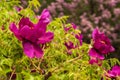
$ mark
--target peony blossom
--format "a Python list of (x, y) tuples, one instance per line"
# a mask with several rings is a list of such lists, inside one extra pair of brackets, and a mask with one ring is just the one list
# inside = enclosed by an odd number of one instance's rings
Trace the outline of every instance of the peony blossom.
[(106, 37), (104, 33), (100, 33), (97, 28), (95, 29), (94, 30), (92, 34), (93, 42), (93, 46), (89, 51), (90, 59), (91, 57), (90, 64), (97, 63), (98, 63), (98, 60), (103, 60), (104, 59), (104, 55), (108, 54), (109, 52), (113, 52), (115, 50), (111, 44), (109, 38), (107, 36)]
[(109, 69), (107, 76), (111, 78), (114, 78), (120, 76), (120, 66), (115, 65), (115, 67), (114, 65), (110, 71)]
[(41, 47), (40, 48), (40, 44), (44, 44), (51, 41), (53, 39), (54, 35), (52, 32), (46, 32), (46, 30), (47, 26), (50, 21), (49, 19), (50, 15), (48, 10), (45, 9), (41, 14), (40, 18), (37, 24), (33, 24), (29, 19), (30, 18), (22, 18), (19, 23), (19, 27), (18, 29), (14, 23), (11, 23), (10, 25), (10, 29), (19, 40), (22, 41), (23, 48), (24, 52), (28, 57), (32, 58), (36, 57), (37, 58), (41, 58), (43, 55), (43, 51)]

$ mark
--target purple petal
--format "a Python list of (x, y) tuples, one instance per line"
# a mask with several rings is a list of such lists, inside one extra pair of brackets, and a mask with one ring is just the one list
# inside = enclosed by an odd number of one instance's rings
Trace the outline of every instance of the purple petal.
[(14, 23), (11, 23), (10, 25), (10, 29), (19, 40), (22, 40), (21, 35), (20, 37), (19, 31)]
[(112, 46), (111, 45), (110, 52), (116, 51), (114, 50), (116, 49)]
[(23, 38), (28, 40), (32, 42), (36, 42), (40, 35), (40, 34), (37, 33), (37, 30), (33, 29), (30, 29), (30, 27), (26, 25), (20, 30), (20, 33)]
[(70, 42), (65, 42), (65, 46), (66, 46), (68, 50), (76, 48), (75, 47), (73, 43), (74, 42), (69, 41)]
[(36, 29), (39, 29), (39, 32), (42, 34), (44, 34), (46, 30), (46, 28), (47, 26), (50, 21), (49, 19), (50, 15), (49, 11), (46, 9), (45, 8), (41, 14), (40, 18), (38, 22), (35, 26)]
[(43, 56), (43, 52), (39, 45), (34, 45), (35, 56), (38, 58), (41, 58)]
[(44, 18), (45, 22), (49, 22), (50, 13), (49, 12), (47, 9), (44, 9), (41, 14), (40, 19), (41, 20), (43, 20)]
[(19, 23), (19, 27), (20, 29), (24, 27), (26, 25), (27, 25), (32, 28), (33, 26), (34, 28), (34, 24), (28, 19), (30, 18), (22, 18)]
[(35, 28), (39, 36), (41, 36), (45, 34), (47, 27), (46, 29), (47, 25), (46, 23), (42, 23), (42, 21), (39, 21)]
[(116, 65), (111, 68), (113, 69), (108, 71), (108, 76), (111, 77), (115, 77), (120, 76), (120, 66), (118, 66)]
[(66, 32), (70, 30), (70, 27), (64, 27), (64, 29)]
[(111, 72), (110, 73), (109, 71), (108, 76), (112, 78), (112, 77), (116, 77), (116, 74), (115, 74)]
[(108, 54), (110, 52), (114, 51), (114, 48), (112, 48), (111, 44), (101, 40), (100, 42), (100, 40), (96, 40), (95, 42), (94, 40), (94, 45), (93, 45), (95, 49), (97, 49), (100, 53), (104, 54)]
[(39, 45), (39, 43), (43, 44), (47, 42), (49, 42), (53, 39), (54, 35), (52, 32), (48, 32), (46, 33), (42, 36), (39, 38), (38, 43)]
[(95, 57), (95, 59), (93, 58), (89, 60), (89, 64), (91, 64), (98, 63), (98, 61)]
[(72, 27), (75, 29), (78, 27), (73, 23), (72, 22)]
[(98, 58), (102, 60), (104, 59), (104, 56), (101, 54), (97, 52), (96, 51), (94, 48), (91, 48), (89, 52), (89, 54), (91, 57)]
[(79, 41), (81, 46), (82, 45), (82, 41), (83, 37), (82, 34), (78, 33), (80, 34), (75, 35), (75, 36)]
[(31, 34), (30, 31), (30, 27), (26, 25), (22, 28), (21, 27), (20, 33), (22, 37), (27, 39), (30, 35)]
[(23, 44), (23, 48), (24, 52), (26, 55), (27, 56), (30, 58), (33, 58), (35, 56), (34, 53), (34, 48), (32, 43), (25, 41), (21, 44)]
[(99, 38), (100, 31), (99, 33), (98, 28), (97, 28), (93, 30), (95, 31), (92, 32), (92, 37), (94, 41), (96, 38)]
[(116, 70), (116, 71), (120, 70), (120, 66), (116, 65), (112, 67), (112, 70)]
[(47, 28), (47, 24), (49, 23), (45, 23), (41, 20), (35, 25), (35, 29), (39, 30), (38, 31), (38, 34), (43, 35), (45, 34)]

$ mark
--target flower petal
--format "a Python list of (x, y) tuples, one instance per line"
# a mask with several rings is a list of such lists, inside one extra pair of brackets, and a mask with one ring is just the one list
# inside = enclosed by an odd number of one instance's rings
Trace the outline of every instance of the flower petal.
[(22, 40), (22, 38), (19, 33), (19, 31), (14, 23), (11, 23), (10, 25), (10, 29), (19, 40)]
[(37, 34), (37, 30), (34, 29), (30, 29), (30, 27), (26, 25), (20, 30), (20, 33), (23, 38), (28, 40), (32, 42), (36, 42), (37, 40), (38, 37), (39, 39), (39, 35)]
[(75, 36), (79, 41), (80, 45), (82, 45), (82, 43), (83, 35), (79, 33), (80, 34), (75, 35)]
[(78, 27), (73, 23), (71, 23), (72, 27), (75, 29)]
[(70, 30), (71, 27), (64, 27), (64, 29), (66, 32)]
[(30, 58), (33, 58), (34, 56), (34, 49), (33, 44), (27, 41), (23, 41), (22, 45), (23, 43), (23, 48), (24, 52), (26, 55), (27, 56)]
[(74, 42), (69, 41), (70, 42), (65, 42), (65, 46), (66, 46), (68, 50), (76, 48), (75, 47), (73, 43)]
[(43, 52), (39, 45), (34, 45), (35, 56), (38, 58), (41, 58), (43, 56)]
[(40, 33), (38, 34), (42, 33), (40, 34), (44, 34), (46, 30), (46, 28), (48, 24), (50, 21), (49, 19), (50, 15), (49, 11), (46, 9), (45, 8), (41, 14), (40, 18), (38, 22), (35, 26), (36, 29), (40, 29), (39, 30)]
[(112, 46), (111, 45), (110, 52), (116, 51), (114, 50), (116, 49)]
[(110, 77), (115, 77), (120, 76), (120, 66), (116, 65), (115, 66), (114, 65), (110, 71), (109, 69), (107, 76)]
[(89, 60), (89, 64), (99, 63), (97, 62), (99, 61), (95, 58), (96, 59), (92, 58)]
[(22, 37), (27, 39), (30, 35), (31, 35), (29, 26), (25, 25), (22, 29), (21, 27), (20, 33)]
[(39, 45), (39, 43), (43, 44), (47, 42), (49, 42), (53, 39), (54, 35), (52, 32), (48, 32), (46, 33), (42, 36), (39, 38), (38, 43)]
[(46, 9), (44, 9), (41, 14), (40, 19), (41, 20), (43, 20), (44, 18), (45, 22), (49, 22), (49, 19), (48, 19), (50, 16), (50, 14), (48, 10)]
[(19, 23), (19, 28), (21, 29), (22, 28), (26, 25), (28, 25), (30, 27), (34, 27), (34, 24), (28, 19), (30, 18), (25, 17), (27, 18), (22, 18)]
[(104, 59), (104, 56), (101, 54), (97, 52), (96, 51), (94, 48), (91, 48), (89, 52), (89, 55), (94, 58), (98, 58), (102, 60)]
[(100, 32), (99, 33), (98, 28), (94, 29), (94, 31), (92, 33), (92, 37), (94, 41), (96, 39), (99, 38)]

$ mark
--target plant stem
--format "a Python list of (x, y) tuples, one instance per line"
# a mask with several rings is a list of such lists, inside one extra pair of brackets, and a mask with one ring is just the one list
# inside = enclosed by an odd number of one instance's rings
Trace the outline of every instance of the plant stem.
[(15, 71), (15, 69), (14, 69), (11, 74), (9, 80), (11, 80)]
[(32, 64), (36, 69), (37, 70), (41, 73), (39, 74), (42, 74), (42, 70), (34, 64), (34, 63), (30, 58), (30, 60)]
[(79, 56), (73, 59), (72, 59), (60, 64), (60, 65), (51, 70), (50, 72), (53, 72), (63, 66), (63, 64), (72, 62), (77, 60), (81, 58), (82, 56), (79, 55)]

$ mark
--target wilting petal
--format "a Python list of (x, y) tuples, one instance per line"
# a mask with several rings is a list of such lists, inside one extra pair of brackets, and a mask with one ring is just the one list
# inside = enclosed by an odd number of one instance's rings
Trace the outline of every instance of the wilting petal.
[(32, 43), (26, 41), (22, 41), (24, 42), (21, 44), (23, 44), (23, 48), (24, 52), (29, 58), (33, 58), (34, 56), (34, 48)]
[(22, 40), (21, 35), (20, 37), (19, 31), (14, 23), (11, 23), (10, 25), (10, 29), (19, 40)]
[(39, 45), (34, 45), (34, 49), (35, 55), (37, 58), (41, 58), (43, 56), (43, 52)]
[(42, 36), (39, 38), (38, 43), (45, 44), (43, 43), (49, 42), (53, 39), (54, 35), (52, 32), (48, 32), (46, 33)]
[(96, 51), (94, 48), (91, 48), (89, 52), (89, 54), (91, 57), (98, 58), (102, 60), (104, 59), (104, 56), (101, 54), (97, 52)]

